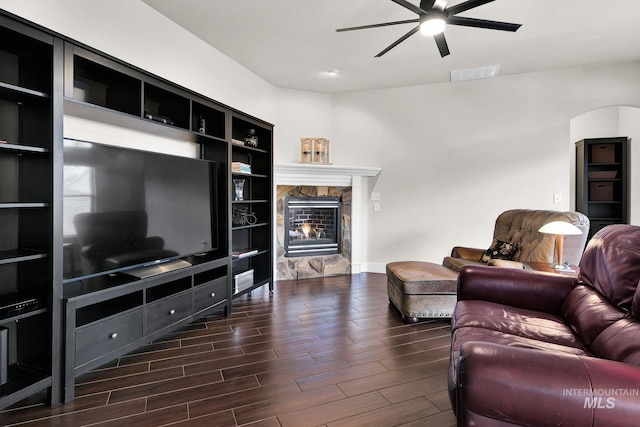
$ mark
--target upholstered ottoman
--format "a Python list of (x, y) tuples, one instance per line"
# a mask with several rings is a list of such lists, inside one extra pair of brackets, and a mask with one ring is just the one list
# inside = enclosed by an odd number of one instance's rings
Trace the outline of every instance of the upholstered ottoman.
[(387, 288), (390, 302), (396, 307), (401, 314), (405, 322), (416, 321), (423, 318), (451, 318), (457, 299), (457, 279), (458, 273), (448, 268), (438, 264), (416, 261), (401, 261), (386, 264)]

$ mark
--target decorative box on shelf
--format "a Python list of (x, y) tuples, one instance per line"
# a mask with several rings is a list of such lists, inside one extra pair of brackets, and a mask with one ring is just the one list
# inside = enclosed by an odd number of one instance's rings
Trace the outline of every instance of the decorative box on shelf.
[(615, 144), (609, 143), (603, 143), (601, 144), (595, 144), (591, 146), (591, 156), (592, 154), (591, 163), (615, 163)]
[(614, 199), (613, 182), (607, 181), (601, 182), (589, 182), (589, 201), (613, 201)]
[(234, 275), (234, 293), (237, 293), (249, 288), (254, 285), (254, 271), (255, 270), (251, 269)]
[(588, 178), (591, 179), (612, 179), (616, 178), (618, 172), (615, 170), (605, 170), (601, 171), (588, 171)]

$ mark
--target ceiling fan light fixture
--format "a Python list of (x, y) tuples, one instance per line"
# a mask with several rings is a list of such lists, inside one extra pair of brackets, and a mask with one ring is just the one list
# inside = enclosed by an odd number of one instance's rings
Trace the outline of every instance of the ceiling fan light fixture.
[(441, 33), (445, 30), (446, 23), (443, 17), (435, 14), (431, 14), (426, 16), (428, 17), (420, 24), (420, 31), (422, 35), (429, 36), (433, 36)]

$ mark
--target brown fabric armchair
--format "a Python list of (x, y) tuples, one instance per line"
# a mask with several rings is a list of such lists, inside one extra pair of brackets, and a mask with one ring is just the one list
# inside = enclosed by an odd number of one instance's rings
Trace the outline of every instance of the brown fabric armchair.
[[(523, 262), (538, 262), (553, 263), (555, 254), (555, 236), (538, 232), (539, 228), (550, 221), (566, 221), (576, 226), (582, 231), (582, 235), (565, 236), (564, 241), (563, 260), (574, 265), (578, 265), (587, 240), (590, 224), (588, 217), (578, 212), (564, 212), (548, 210), (535, 210), (517, 209), (503, 212), (496, 220), (493, 236), (493, 241), (509, 242), (518, 244), (518, 248), (510, 261), (500, 260), (491, 260), (488, 264), (523, 269)], [(445, 257), (443, 261), (444, 266), (457, 271), (465, 265), (487, 265), (480, 262), (488, 247), (483, 249), (457, 246), (452, 249), (451, 256)]]

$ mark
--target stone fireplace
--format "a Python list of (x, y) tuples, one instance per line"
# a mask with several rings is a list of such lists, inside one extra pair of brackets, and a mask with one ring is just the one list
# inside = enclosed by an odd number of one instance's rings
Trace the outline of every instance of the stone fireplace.
[[(362, 241), (361, 228), (365, 222), (362, 211), (362, 178), (375, 176), (380, 172), (381, 168), (307, 164), (277, 164), (273, 167), (275, 172), (276, 216), (275, 238), (276, 256), (274, 268), (277, 280), (294, 279), (361, 273), (360, 257)], [(297, 218), (287, 213), (287, 201), (293, 201), (293, 210), (301, 214)], [(306, 211), (305, 204), (314, 206), (315, 213)], [(336, 225), (329, 223), (332, 216), (336, 218)], [(320, 246), (305, 248), (299, 246), (330, 245), (330, 247)], [(293, 252), (302, 249), (304, 252)], [(293, 243), (293, 251), (289, 248)]]
[[(277, 254), (276, 267), (277, 279), (292, 279), (351, 274), (351, 231), (350, 227), (351, 187), (319, 186), (296, 186), (278, 185), (277, 190), (276, 250)], [(293, 214), (289, 205), (290, 201), (294, 201)], [(327, 227), (329, 221), (334, 221), (333, 226)], [(320, 201), (330, 203), (330, 208)]]

